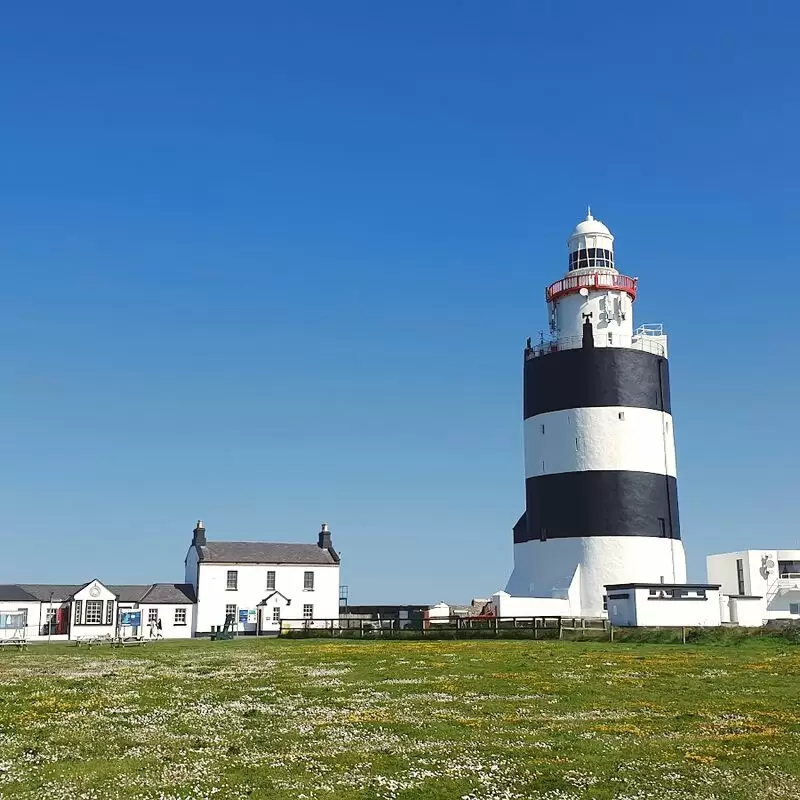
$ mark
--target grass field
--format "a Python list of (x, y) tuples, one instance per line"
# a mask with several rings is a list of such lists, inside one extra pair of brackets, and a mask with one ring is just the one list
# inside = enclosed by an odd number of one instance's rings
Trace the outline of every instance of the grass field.
[(776, 641), (751, 641), (731, 647), (512, 641), (357, 642), (242, 640), (223, 642), (168, 642), (139, 650), (81, 649), (59, 645), (0, 653), (0, 797), (59, 800), (285, 798), (473, 800), (612, 798), (616, 800), (715, 798), (800, 798), (800, 648)]

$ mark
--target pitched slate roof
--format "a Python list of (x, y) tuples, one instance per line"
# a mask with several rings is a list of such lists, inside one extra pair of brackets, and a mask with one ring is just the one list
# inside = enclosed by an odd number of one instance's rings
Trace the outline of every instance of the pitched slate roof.
[(151, 589), (152, 584), (142, 585), (111, 585), (103, 584), (113, 593), (117, 596), (118, 600), (124, 602), (140, 602), (147, 592)]
[(37, 600), (44, 602), (48, 602), (52, 593), (52, 601), (63, 601), (69, 599), (73, 594), (81, 589), (86, 584), (72, 585), (34, 584), (18, 584), (21, 588), (30, 594)]
[(36, 602), (38, 599), (17, 585), (0, 585), (0, 602), (4, 601), (13, 602)]
[[(194, 590), (190, 585), (178, 584), (116, 585), (103, 584), (122, 602), (141, 602), (146, 601), (152, 603), (195, 603)], [(64, 601), (72, 598), (72, 596), (93, 581), (82, 584), (74, 585), (25, 584), (4, 588), (16, 588), (28, 595), (28, 600), (38, 600), (42, 602), (48, 602), (52, 593), (53, 601)]]
[(176, 584), (160, 583), (152, 585), (142, 599), (142, 602), (147, 603), (167, 604), (172, 603), (182, 604), (195, 602), (195, 593), (192, 584)]
[(210, 541), (203, 545), (198, 545), (199, 561), (209, 563), (305, 564), (314, 565), (335, 565), (337, 561), (328, 549), (319, 547), (315, 544), (298, 544), (267, 542), (244, 542)]

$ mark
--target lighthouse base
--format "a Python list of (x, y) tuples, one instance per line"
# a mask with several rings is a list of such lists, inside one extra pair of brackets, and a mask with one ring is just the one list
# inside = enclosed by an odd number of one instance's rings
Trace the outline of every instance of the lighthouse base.
[(508, 594), (516, 597), (551, 601), (531, 605), (558, 608), (560, 614), (593, 617), (607, 616), (604, 606), (605, 585), (629, 582), (682, 584), (686, 582), (686, 567), (684, 550), (681, 540), (643, 536), (590, 536), (514, 543), (514, 568), (506, 588)]

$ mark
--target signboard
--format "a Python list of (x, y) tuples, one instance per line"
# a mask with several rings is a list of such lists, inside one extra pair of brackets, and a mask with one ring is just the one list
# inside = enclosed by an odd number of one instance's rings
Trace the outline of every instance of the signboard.
[(0, 612), (0, 629), (11, 629), (18, 630), (26, 627), (26, 622), (27, 612), (13, 611), (15, 612)]
[(248, 609), (239, 609), (239, 623), (244, 624), (248, 622), (248, 617), (249, 613)]
[(257, 611), (254, 609), (249, 609), (248, 612), (248, 623), (256, 623), (257, 619)]
[(141, 625), (141, 611), (122, 611), (120, 614), (120, 624), (124, 626), (132, 626), (137, 627)]

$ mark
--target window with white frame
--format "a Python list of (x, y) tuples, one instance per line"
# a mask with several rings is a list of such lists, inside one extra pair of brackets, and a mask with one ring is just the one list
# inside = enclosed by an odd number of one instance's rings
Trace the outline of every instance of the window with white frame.
[(113, 625), (114, 605), (114, 601), (108, 600), (106, 606), (106, 612), (105, 625)]
[(276, 572), (273, 570), (269, 570), (267, 573), (266, 584), (266, 588), (272, 590), (276, 589)]
[(314, 591), (314, 575), (313, 571), (304, 571), (304, 591)]
[(74, 625), (80, 625), (82, 621), (82, 600), (75, 600), (74, 621)]
[(22, 618), (21, 627), (26, 628), (28, 623), (28, 608), (21, 608), (17, 610), (21, 617)]
[(236, 604), (226, 604), (225, 610), (226, 618), (232, 615), (234, 622), (236, 619), (237, 608)]
[(281, 611), (279, 606), (274, 606), (272, 612), (272, 618), (273, 622), (280, 622), (281, 618)]
[(303, 619), (313, 619), (313, 604), (303, 604)]
[(177, 626), (186, 626), (187, 616), (186, 608), (179, 607), (175, 609), (174, 614), (174, 624)]
[(103, 600), (86, 600), (85, 617), (85, 625), (97, 625), (102, 624), (103, 614)]
[(158, 608), (148, 608), (148, 624), (156, 624), (158, 620)]
[(237, 590), (238, 586), (238, 570), (228, 570), (227, 573), (226, 585), (226, 589), (230, 591)]

